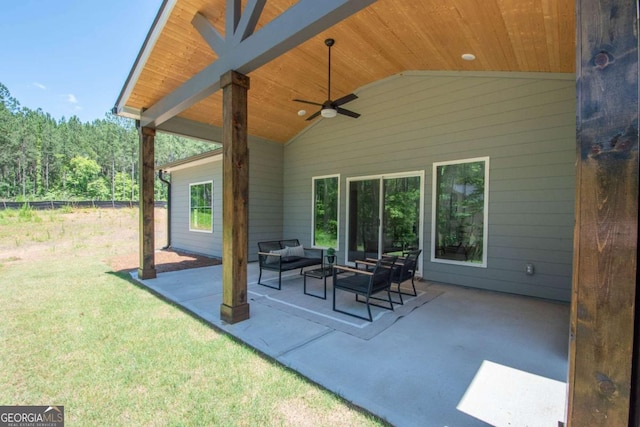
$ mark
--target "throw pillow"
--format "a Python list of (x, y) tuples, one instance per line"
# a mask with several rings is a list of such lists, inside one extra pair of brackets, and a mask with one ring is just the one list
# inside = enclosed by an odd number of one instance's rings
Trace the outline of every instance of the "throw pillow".
[(305, 253), (304, 248), (301, 244), (300, 246), (288, 247), (287, 246), (288, 252), (287, 256), (292, 257), (305, 257)]
[[(269, 251), (269, 253), (274, 254), (278, 254), (284, 257), (288, 255), (288, 248), (284, 248), (284, 249), (277, 250), (273, 250)], [(266, 260), (265, 262), (269, 264), (274, 263), (278, 263), (280, 258), (281, 257), (275, 256), (267, 256)]]

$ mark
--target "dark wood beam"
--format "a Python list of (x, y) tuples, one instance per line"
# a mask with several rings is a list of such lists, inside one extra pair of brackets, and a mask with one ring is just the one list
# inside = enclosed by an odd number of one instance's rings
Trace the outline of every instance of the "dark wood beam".
[[(375, 2), (377, 0), (299, 0), (298, 2), (259, 30), (238, 44), (234, 38), (225, 33), (225, 47), (219, 48), (223, 53), (215, 62), (206, 67), (175, 90), (141, 113), (141, 126), (156, 127), (219, 90), (221, 76), (231, 69), (243, 74), (248, 74), (321, 32)], [(234, 13), (227, 13), (227, 19), (238, 20), (237, 3), (233, 0), (228, 1)], [(238, 21), (234, 21), (232, 29), (238, 28)]]
[(140, 244), (139, 248), (140, 264), (138, 271), (138, 277), (141, 279), (151, 279), (156, 277), (155, 260), (155, 233), (154, 210), (155, 205), (154, 194), (154, 182), (155, 178), (154, 167), (154, 145), (156, 130), (142, 126), (139, 130), (140, 141), (139, 139), (139, 240)]
[(574, 261), (567, 422), (569, 426), (629, 426), (632, 406), (632, 380), (633, 366), (639, 359), (633, 356), (636, 316), (638, 236), (638, 35), (637, 2), (628, 0), (576, 0), (577, 31), (577, 146), (576, 221), (574, 239)]
[(223, 301), (220, 308), (221, 320), (232, 324), (249, 318), (249, 306), (247, 299), (248, 220), (249, 174), (249, 157), (247, 141), (247, 92), (249, 88), (249, 78), (234, 71), (230, 71), (222, 76), (221, 83), (223, 90)]

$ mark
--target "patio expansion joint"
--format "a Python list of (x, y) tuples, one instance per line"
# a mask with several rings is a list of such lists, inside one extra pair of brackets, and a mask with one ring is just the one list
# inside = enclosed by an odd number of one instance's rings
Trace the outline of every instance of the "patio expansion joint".
[(213, 297), (220, 294), (219, 292), (211, 292), (211, 293), (194, 296), (187, 298), (183, 299), (179, 301), (177, 299), (173, 301), (175, 301), (181, 304), (185, 303), (189, 303), (195, 301), (199, 301), (199, 300), (208, 298)]
[(311, 344), (316, 342), (329, 335), (339, 331), (329, 328), (328, 329), (312, 336), (308, 339), (302, 342), (285, 349), (284, 349), (273, 356), (274, 358), (278, 359), (281, 357), (298, 350), (306, 347)]

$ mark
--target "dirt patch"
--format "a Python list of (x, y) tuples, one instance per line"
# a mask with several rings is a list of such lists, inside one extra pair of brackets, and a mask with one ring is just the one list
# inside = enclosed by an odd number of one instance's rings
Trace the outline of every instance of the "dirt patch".
[[(160, 273), (217, 265), (221, 265), (221, 260), (200, 255), (181, 252), (169, 249), (161, 250), (155, 252), (156, 273)], [(110, 266), (117, 272), (127, 272), (138, 269), (140, 260), (137, 252), (114, 257), (108, 260)]]
[[(221, 259), (175, 250), (171, 248), (161, 249), (167, 243), (167, 232), (166, 228), (167, 220), (167, 211), (163, 208), (157, 208), (154, 210), (155, 228), (155, 262), (156, 272), (160, 273), (217, 265), (221, 265)], [(118, 254), (111, 257), (106, 260), (115, 272), (129, 272), (137, 269), (140, 265), (138, 231), (138, 212), (136, 208), (128, 221), (116, 232), (122, 233), (125, 229), (131, 234), (126, 237), (126, 243), (121, 248)], [(131, 218), (136, 222), (130, 222)]]
[[(103, 260), (115, 271), (122, 272), (134, 270), (139, 267), (138, 208), (107, 209), (95, 208), (82, 208), (70, 211), (56, 210), (31, 211), (20, 213), (16, 211), (0, 211), (0, 267), (4, 264), (27, 262), (56, 258), (93, 257)], [(220, 259), (162, 248), (167, 243), (167, 213), (165, 208), (156, 208), (154, 217), (156, 250), (155, 257), (156, 269), (159, 273), (221, 264)], [(11, 227), (2, 227), (3, 224), (11, 224)]]

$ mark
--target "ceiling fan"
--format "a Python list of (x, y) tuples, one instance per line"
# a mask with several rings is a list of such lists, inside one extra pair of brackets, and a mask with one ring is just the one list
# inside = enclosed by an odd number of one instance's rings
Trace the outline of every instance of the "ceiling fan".
[(331, 48), (335, 43), (334, 39), (329, 38), (325, 40), (325, 45), (328, 46), (328, 86), (327, 90), (328, 94), (327, 99), (324, 103), (320, 103), (298, 99), (292, 100), (294, 101), (319, 106), (322, 108), (306, 119), (308, 121), (312, 120), (320, 115), (326, 118), (332, 118), (339, 114), (345, 115), (351, 117), (356, 118), (360, 117), (361, 114), (339, 107), (358, 98), (355, 94), (352, 93), (344, 96), (336, 100), (331, 100)]

